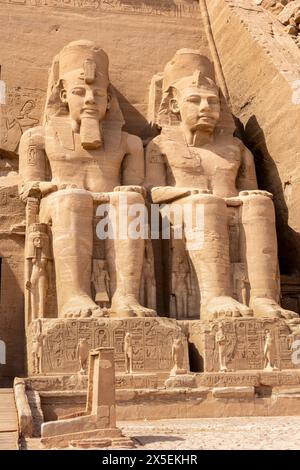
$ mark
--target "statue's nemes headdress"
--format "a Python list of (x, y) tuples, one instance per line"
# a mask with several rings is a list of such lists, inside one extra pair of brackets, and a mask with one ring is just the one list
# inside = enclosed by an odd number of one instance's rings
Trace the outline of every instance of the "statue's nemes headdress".
[(124, 121), (118, 102), (109, 80), (109, 60), (107, 55), (103, 49), (97, 46), (94, 42), (86, 40), (81, 40), (72, 42), (65, 46), (61, 51), (54, 59), (50, 70), (46, 102), (44, 116), (44, 122), (47, 122), (51, 117), (65, 114), (60, 97), (60, 92), (63, 87), (63, 81), (68, 79), (72, 74), (72, 77), (76, 76), (76, 81), (89, 84), (97, 81), (98, 87), (108, 91), (112, 97), (111, 101), (110, 110), (107, 114), (107, 120), (117, 122), (123, 125)]
[(150, 121), (155, 123), (161, 127), (170, 126), (178, 124), (178, 118), (170, 111), (170, 101), (182, 90), (188, 88), (203, 88), (219, 95), (221, 107), (221, 114), (219, 123), (216, 129), (219, 131), (233, 133), (235, 129), (233, 120), (224, 98), (217, 84), (215, 74), (214, 65), (210, 59), (198, 50), (190, 49), (181, 49), (176, 52), (172, 60), (168, 62), (162, 74), (158, 74), (153, 77), (150, 88), (149, 111), (148, 116)]

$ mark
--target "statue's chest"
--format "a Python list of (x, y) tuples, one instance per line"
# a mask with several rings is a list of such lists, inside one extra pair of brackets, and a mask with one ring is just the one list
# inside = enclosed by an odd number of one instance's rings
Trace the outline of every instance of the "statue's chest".
[(69, 150), (65, 152), (66, 160), (77, 162), (83, 165), (94, 165), (99, 166), (102, 168), (104, 167), (118, 165), (122, 160), (124, 152), (121, 146), (117, 148), (106, 143), (101, 149), (89, 150), (82, 148), (81, 144), (77, 145), (74, 150), (71, 151)]
[(50, 161), (63, 161), (71, 163), (77, 166), (78, 164), (84, 166), (97, 165), (101, 167), (119, 165), (123, 158), (124, 152), (122, 139), (115, 139), (109, 134), (105, 136), (105, 142), (101, 148), (92, 150), (83, 148), (81, 144), (80, 135), (73, 133), (67, 136), (59, 132), (54, 132), (46, 140), (46, 151)]
[(208, 176), (212, 176), (225, 171), (237, 173), (240, 164), (240, 149), (235, 145), (227, 145), (223, 147), (216, 145), (212, 148), (209, 146), (203, 148), (189, 147), (183, 144), (181, 145), (174, 142), (165, 146), (165, 153), (168, 164), (171, 168), (179, 168), (190, 172), (192, 171), (196, 173)]

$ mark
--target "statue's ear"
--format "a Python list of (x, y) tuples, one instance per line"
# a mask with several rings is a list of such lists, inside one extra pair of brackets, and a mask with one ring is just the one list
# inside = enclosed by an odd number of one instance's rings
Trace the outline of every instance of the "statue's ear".
[(173, 98), (171, 99), (170, 100), (170, 109), (172, 113), (177, 114), (180, 112), (177, 99)]
[(65, 104), (67, 103), (67, 93), (65, 89), (63, 87), (60, 91), (60, 97), (61, 101)]

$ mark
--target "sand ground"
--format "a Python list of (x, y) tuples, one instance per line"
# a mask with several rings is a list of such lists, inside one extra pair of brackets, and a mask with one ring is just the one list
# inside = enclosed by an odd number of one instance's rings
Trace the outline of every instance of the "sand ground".
[[(148, 421), (134, 421), (118, 422), (118, 426), (122, 429), (124, 434), (133, 438), (136, 445), (136, 450), (300, 450), (300, 417), (285, 417), (248, 417), (191, 419)], [(41, 449), (40, 439), (28, 439), (23, 449), (34, 450)]]
[(236, 418), (212, 418), (180, 420), (169, 420), (134, 422), (123, 422), (119, 424), (125, 434), (135, 438), (137, 445), (137, 449), (174, 450), (205, 450), (239, 450), (250, 449), (254, 450), (291, 449), (300, 450), (300, 417), (238, 417)]

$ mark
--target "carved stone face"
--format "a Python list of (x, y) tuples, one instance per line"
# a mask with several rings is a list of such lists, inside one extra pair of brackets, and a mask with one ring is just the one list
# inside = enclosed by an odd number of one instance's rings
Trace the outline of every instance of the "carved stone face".
[(33, 241), (34, 246), (38, 248), (41, 248), (42, 244), (41, 238), (39, 237), (35, 237)]
[(213, 131), (220, 117), (220, 100), (217, 91), (215, 91), (204, 88), (194, 87), (196, 88), (187, 88), (179, 91), (175, 99), (171, 100), (171, 109), (173, 113), (180, 113), (181, 121), (190, 131), (194, 132), (198, 130), (209, 131)]
[(104, 89), (101, 83), (99, 83), (97, 79), (91, 83), (85, 83), (82, 74), (75, 71), (68, 74), (63, 81), (63, 89), (61, 93), (61, 99), (63, 102), (68, 104), (71, 120), (79, 124), (84, 117), (92, 118), (101, 122), (104, 118), (108, 108), (110, 99), (107, 89)]

